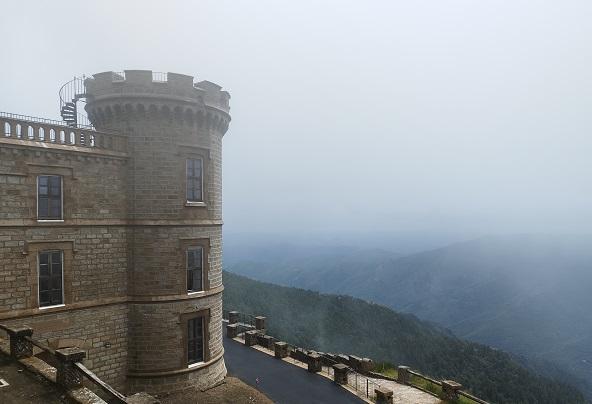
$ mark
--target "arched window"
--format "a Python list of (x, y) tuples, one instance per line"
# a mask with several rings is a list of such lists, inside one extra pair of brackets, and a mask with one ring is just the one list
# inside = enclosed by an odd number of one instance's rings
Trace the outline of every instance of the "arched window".
[(69, 141), (70, 144), (75, 144), (75, 134), (72, 130), (72, 132), (70, 132)]
[(50, 129), (49, 136), (49, 141), (54, 142), (56, 141), (56, 133), (54, 129), (52, 129), (54, 128)]
[(33, 140), (34, 138), (34, 128), (32, 126), (28, 126), (27, 133), (28, 139)]
[(11, 125), (7, 122), (5, 122), (4, 127), (4, 133), (7, 137), (11, 136)]
[(20, 124), (17, 124), (16, 127), (16, 136), (17, 138), (21, 138), (22, 134), (22, 128)]
[(65, 134), (64, 130), (60, 130), (59, 137), (59, 142), (61, 143), (65, 143)]
[(44, 141), (45, 139), (45, 132), (43, 127), (40, 127), (38, 131), (38, 136), (39, 140)]

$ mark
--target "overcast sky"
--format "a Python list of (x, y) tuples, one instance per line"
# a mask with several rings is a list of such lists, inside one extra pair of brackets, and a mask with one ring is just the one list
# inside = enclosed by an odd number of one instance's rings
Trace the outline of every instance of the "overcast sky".
[(592, 224), (592, 112), (592, 2), (516, 0), (348, 1), (166, 1), (5, 1), (0, 20), (0, 111), (58, 118), (58, 88), (73, 76), (110, 70), (139, 69), (185, 73), (216, 82), (231, 93), (232, 124), (224, 139), (224, 202), (226, 230), (279, 232), (300, 231), (464, 231), (480, 233), (546, 232), (591, 232)]

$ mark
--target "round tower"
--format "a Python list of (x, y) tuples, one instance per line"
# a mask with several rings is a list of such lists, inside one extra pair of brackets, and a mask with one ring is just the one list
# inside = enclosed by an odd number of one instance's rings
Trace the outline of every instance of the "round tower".
[(85, 80), (88, 116), (97, 130), (117, 132), (128, 136), (128, 208), (129, 278), (127, 287), (129, 299), (129, 328), (127, 381), (130, 390), (157, 393), (193, 386), (201, 388), (213, 385), (225, 376), (222, 339), (222, 266), (221, 261), (222, 239), (221, 156), (222, 138), (230, 122), (228, 93), (209, 81), (194, 82), (193, 77), (174, 73), (164, 74), (141, 70), (127, 70), (123, 73), (103, 72)]

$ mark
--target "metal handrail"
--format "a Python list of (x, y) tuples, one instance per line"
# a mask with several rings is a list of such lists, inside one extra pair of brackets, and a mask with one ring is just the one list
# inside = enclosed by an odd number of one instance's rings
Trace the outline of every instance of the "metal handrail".
[[(66, 129), (74, 129), (69, 126), (64, 122), (50, 119), (31, 116), (11, 113), (5, 112), (0, 111), (0, 117), (31, 122), (48, 124), (63, 127)], [(95, 131), (97, 130), (92, 126), (78, 125), (79, 126), (76, 128), (88, 130)]]

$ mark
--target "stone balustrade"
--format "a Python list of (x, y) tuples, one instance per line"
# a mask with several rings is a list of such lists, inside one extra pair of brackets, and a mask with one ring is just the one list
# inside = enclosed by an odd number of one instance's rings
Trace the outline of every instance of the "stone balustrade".
[(122, 135), (97, 131), (90, 127), (85, 129), (69, 127), (60, 122), (38, 118), (0, 112), (0, 139), (14, 140), (27, 142), (31, 142), (31, 145), (43, 145), (47, 146), (56, 145), (79, 147), (87, 149), (91, 149), (95, 152), (100, 152), (104, 151), (122, 153), (127, 153), (127, 137)]

